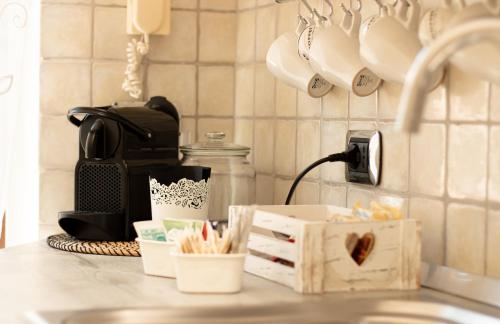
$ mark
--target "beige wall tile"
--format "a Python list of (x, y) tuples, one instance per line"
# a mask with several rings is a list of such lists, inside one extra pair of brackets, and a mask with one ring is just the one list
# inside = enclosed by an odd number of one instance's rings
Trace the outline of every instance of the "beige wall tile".
[(52, 3), (63, 4), (91, 4), (92, 0), (42, 0), (41, 3), (43, 4), (47, 3), (48, 4)]
[(318, 98), (312, 98), (307, 94), (301, 91), (297, 91), (297, 116), (302, 117), (321, 117), (321, 100)]
[(126, 51), (129, 38), (126, 32), (126, 8), (112, 7), (96, 7), (94, 13), (94, 58), (113, 59), (126, 59)]
[(411, 191), (435, 196), (442, 196), (445, 191), (446, 141), (446, 126), (443, 124), (426, 124), (421, 124), (419, 133), (413, 134), (411, 140), (410, 167), (411, 172), (410, 177), (410, 187)]
[(196, 142), (196, 120), (195, 118), (187, 117), (182, 117), (181, 120), (181, 133), (179, 141), (179, 145), (183, 145), (192, 144)]
[(361, 206), (369, 207), (371, 202), (372, 201), (376, 199), (376, 195), (375, 195), (374, 191), (366, 189), (368, 187), (359, 186), (355, 185), (357, 186), (350, 186), (348, 187), (347, 196), (347, 206), (348, 208), (352, 208), (356, 203), (360, 203), (363, 205)]
[(378, 117), (382, 119), (395, 119), (398, 112), (400, 97), (402, 89), (402, 85), (397, 83), (387, 82), (383, 82), (382, 86), (379, 88), (378, 97)]
[(447, 214), (446, 245), (446, 255), (447, 265), (458, 269), (464, 271), (477, 274), (484, 274), (485, 254), (485, 227), (486, 213), (484, 208), (474, 206), (458, 204), (453, 203), (448, 206)]
[[(321, 157), (336, 153), (345, 151), (347, 128), (347, 122), (338, 121), (323, 121), (321, 124)], [(345, 163), (326, 163), (321, 166), (321, 178), (326, 181), (345, 182)]]
[(62, 62), (42, 61), (40, 69), (40, 110), (42, 114), (59, 115), (66, 114), (69, 109), (78, 106), (88, 106), (91, 104), (90, 95), (90, 62)]
[(486, 81), (479, 79), (456, 68), (451, 67), (449, 70), (450, 106), (450, 119), (458, 121), (461, 120), (486, 120), (488, 115), (488, 84)]
[(322, 204), (333, 205), (342, 207), (346, 207), (347, 193), (347, 188), (344, 186), (334, 186), (326, 184), (321, 184), (321, 192), (320, 203)]
[(274, 0), (257, 0), (257, 6), (264, 6), (269, 5), (274, 3)]
[(304, 205), (319, 204), (320, 197), (320, 187), (319, 183), (305, 181), (301, 181), (297, 188), (295, 193), (296, 195), (296, 204)]
[(290, 1), (292, 2), (283, 3), (278, 6), (277, 32), (277, 36), (289, 31), (295, 31), (297, 25), (298, 5), (296, 1)]
[(265, 7), (257, 10), (256, 23), (256, 60), (260, 62), (265, 61), (266, 55), (269, 48), (272, 43), (276, 37), (276, 18), (277, 16), (276, 11), (276, 6), (271, 6), (269, 7)]
[(272, 75), (267, 69), (266, 65), (262, 64), (258, 64), (255, 68), (255, 116), (273, 116), (275, 113), (275, 79)]
[(79, 147), (78, 128), (76, 127), (67, 120), (66, 116), (43, 116), (42, 114), (40, 125), (40, 158), (39, 162), (41, 167), (45, 169), (58, 169), (70, 171), (74, 170), (75, 165), (78, 158)]
[(276, 99), (275, 97), (276, 103), (276, 116), (283, 117), (291, 117), (296, 116), (297, 104), (297, 91), (295, 88), (291, 87), (280, 81), (276, 79)]
[(227, 116), (233, 116), (234, 98), (234, 68), (231, 66), (199, 66), (198, 95), (199, 95), (198, 106), (198, 115), (204, 115)]
[(255, 26), (256, 14), (254, 10), (249, 11), (243, 11), (237, 15), (238, 19), (237, 24), (237, 36), (236, 59), (237, 62), (248, 62), (254, 60), (255, 56)]
[(189, 9), (196, 9), (198, 5), (198, 0), (172, 0), (172, 8)]
[(256, 5), (256, 0), (237, 0), (237, 7), (239, 10), (243, 9), (247, 9), (254, 8)]
[(233, 142), (234, 138), (234, 122), (232, 119), (212, 118), (199, 118), (198, 121), (197, 133), (198, 141), (206, 141), (206, 136), (205, 136), (207, 132), (212, 132), (216, 131), (225, 133), (225, 142)]
[(490, 130), (489, 167), (489, 200), (500, 203), (500, 126), (491, 126)]
[(500, 210), (490, 210), (488, 214), (487, 227), (487, 234), (486, 257), (486, 275), (491, 277), (500, 278), (500, 259), (498, 255), (498, 248), (500, 245)]
[(148, 76), (147, 81), (148, 97), (156, 96), (159, 95), (164, 96), (174, 104), (179, 112), (183, 115), (194, 115), (196, 110), (196, 67), (193, 65), (165, 65), (153, 64), (148, 66)]
[[(279, 205), (284, 205), (289, 191), (292, 185), (293, 180), (287, 180), (279, 178), (275, 178), (274, 187), (274, 204)], [(295, 198), (296, 194), (291, 198), (290, 204), (295, 204)]]
[(329, 93), (322, 98), (322, 116), (326, 118), (338, 118), (345, 119), (348, 117), (349, 107), (349, 92), (339, 87), (334, 87)]
[(412, 198), (410, 201), (410, 217), (420, 220), (422, 224), (422, 257), (423, 261), (436, 264), (444, 264), (445, 246), (445, 215), (444, 204), (442, 201), (422, 198)]
[(197, 12), (173, 10), (171, 14), (171, 34), (164, 36), (151, 36), (150, 41), (151, 42), (150, 51), (147, 57), (149, 60), (158, 61), (176, 61), (187, 62), (196, 61), (197, 53)]
[(101, 63), (93, 63), (92, 104), (95, 106), (109, 105), (117, 101), (131, 101), (131, 97), (129, 97), (127, 93), (122, 90), (122, 85), (124, 78), (124, 72), (126, 67), (126, 63), (114, 62), (105, 62)]
[(91, 7), (85, 6), (76, 6), (42, 5), (41, 30), (41, 55), (46, 58), (51, 57), (60, 57), (87, 58), (91, 56), (91, 24), (92, 18)]
[(255, 120), (255, 135), (254, 143), (255, 149), (254, 154), (255, 167), (257, 172), (272, 173), (274, 164), (274, 120)]
[(447, 113), (447, 87), (446, 89), (447, 78), (445, 78), (444, 83), (439, 86), (435, 89), (427, 94), (425, 107), (424, 110), (423, 119), (428, 120), (445, 120)]
[(486, 195), (486, 175), (487, 171), (486, 167), (487, 155), (487, 126), (475, 125), (459, 125), (451, 124), (449, 130), (450, 133), (449, 138), (450, 141), (448, 149), (448, 192), (451, 197), (462, 199), (467, 198), (481, 200), (485, 199)]
[(235, 85), (235, 116), (253, 116), (254, 112), (254, 91), (255, 69), (254, 65), (247, 65), (236, 68)]
[(251, 149), (250, 154), (246, 157), (253, 165), (254, 147), (253, 143), (254, 139), (254, 121), (246, 119), (235, 119), (235, 136), (234, 143), (241, 145), (247, 146)]
[(500, 121), (500, 84), (491, 83), (491, 87), (490, 106), (490, 117), (492, 121)]
[(382, 162), (383, 170), (381, 174), (381, 179), (380, 186), (386, 189), (395, 190), (404, 192), (408, 190), (409, 160), (409, 136), (406, 134), (402, 134), (394, 130), (394, 123), (383, 123), (379, 125), (382, 133)]
[(352, 130), (375, 130), (377, 129), (377, 125), (376, 122), (368, 121), (351, 121), (350, 119), (349, 124), (349, 129)]
[(295, 165), (296, 131), (296, 120), (277, 120), (276, 123), (275, 146), (275, 156), (274, 165), (276, 174), (284, 176), (289, 176), (291, 177), (295, 175)]
[(127, 0), (95, 0), (95, 4), (100, 5), (109, 5), (126, 6), (127, 4)]
[(223, 10), (232, 11), (236, 10), (237, 2), (237, 0), (200, 0), (200, 8), (203, 9)]
[(260, 205), (273, 205), (274, 189), (274, 180), (272, 176), (257, 174), (256, 181), (256, 203)]
[(364, 97), (359, 97), (350, 92), (349, 95), (350, 105), (349, 114), (350, 118), (375, 118), (377, 114), (377, 105), (376, 107), (377, 97), (376, 92), (368, 96)]
[(39, 220), (41, 224), (57, 224), (58, 216), (59, 211), (74, 210), (74, 172), (70, 171), (42, 171), (40, 174), (40, 192), (39, 196), (40, 206), (40, 215)]
[[(300, 136), (297, 136), (297, 149), (296, 172), (297, 174), (304, 170), (306, 167), (320, 158), (320, 120), (305, 120), (303, 121), (298, 121), (297, 126), (297, 131)], [(319, 175), (319, 171), (317, 167), (305, 176), (305, 179), (310, 178), (317, 178)]]
[(199, 17), (200, 21), (199, 60), (205, 62), (234, 62), (236, 50), (236, 13), (201, 12)]

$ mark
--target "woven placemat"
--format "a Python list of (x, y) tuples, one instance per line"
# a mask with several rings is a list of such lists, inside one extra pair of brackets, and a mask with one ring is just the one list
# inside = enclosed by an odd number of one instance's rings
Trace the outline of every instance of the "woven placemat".
[(89, 254), (103, 255), (124, 256), (130, 256), (141, 257), (140, 253), (138, 243), (134, 241), (110, 242), (112, 241), (87, 241), (79, 240), (65, 233), (62, 234), (52, 235), (47, 238), (48, 245), (53, 248), (65, 251)]

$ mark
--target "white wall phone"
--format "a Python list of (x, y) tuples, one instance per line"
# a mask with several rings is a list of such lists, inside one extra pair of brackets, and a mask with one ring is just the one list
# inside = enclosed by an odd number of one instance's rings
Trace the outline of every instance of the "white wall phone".
[(140, 74), (140, 66), (142, 59), (149, 51), (149, 35), (168, 35), (170, 31), (171, 0), (128, 0), (127, 5), (127, 34), (132, 35), (141, 35), (140, 39), (133, 39), (128, 43), (127, 50), (127, 58), (128, 62), (125, 73), (126, 77), (122, 85), (122, 89), (135, 99), (141, 98), (143, 90), (143, 85), (142, 78)]

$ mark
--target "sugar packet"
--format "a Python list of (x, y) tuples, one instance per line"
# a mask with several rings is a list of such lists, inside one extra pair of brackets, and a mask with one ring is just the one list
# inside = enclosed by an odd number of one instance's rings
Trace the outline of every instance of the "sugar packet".
[(163, 228), (165, 232), (166, 236), (166, 241), (172, 243), (176, 242), (178, 237), (183, 233), (186, 228), (194, 230), (203, 230), (204, 221), (200, 220), (186, 219), (176, 219), (166, 218), (162, 220)]
[(164, 229), (161, 223), (155, 220), (149, 220), (151, 221), (146, 221), (134, 222), (134, 227), (138, 236), (142, 240), (165, 241), (166, 241), (166, 234)]

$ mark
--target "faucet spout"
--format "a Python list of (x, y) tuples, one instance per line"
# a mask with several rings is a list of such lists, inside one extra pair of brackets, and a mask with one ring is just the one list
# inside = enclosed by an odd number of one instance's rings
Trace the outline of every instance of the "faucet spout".
[(421, 50), (415, 59), (406, 77), (400, 100), (396, 124), (396, 130), (407, 133), (414, 133), (418, 131), (424, 108), (428, 88), (427, 84), (431, 79), (432, 73), (440, 67), (455, 53), (460, 50), (477, 43), (484, 41), (496, 41), (500, 42), (500, 18), (481, 18), (452, 28), (441, 35), (431, 44)]

